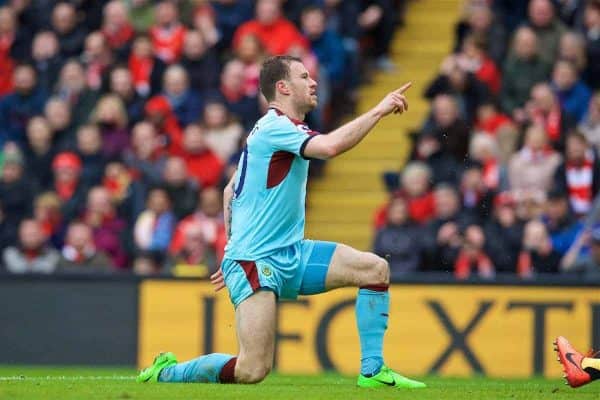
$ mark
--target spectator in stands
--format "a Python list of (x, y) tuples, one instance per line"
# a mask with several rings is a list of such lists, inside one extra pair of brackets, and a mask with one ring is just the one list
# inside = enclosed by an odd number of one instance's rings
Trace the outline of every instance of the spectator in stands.
[(31, 51), (31, 63), (35, 69), (38, 77), (38, 86), (44, 93), (50, 93), (57, 80), (63, 61), (59, 52), (59, 43), (55, 33), (50, 31), (41, 31), (36, 34), (33, 40)]
[(503, 61), (507, 39), (505, 30), (501, 22), (496, 19), (491, 9), (487, 4), (479, 2), (472, 2), (467, 7), (465, 18), (456, 25), (455, 32), (455, 41), (454, 52), (457, 52), (462, 47), (463, 41), (468, 35), (474, 34), (478, 36), (483, 37), (488, 45), (488, 53), (491, 59), (498, 65)]
[(543, 60), (539, 54), (538, 39), (534, 30), (526, 26), (522, 26), (515, 32), (510, 52), (503, 65), (502, 76), (502, 86), (500, 94), (500, 100), (503, 110), (511, 115), (518, 122), (522, 122), (526, 117), (524, 108), (533, 87), (537, 83), (545, 81), (550, 77), (551, 70), (551, 66), (550, 62)]
[(9, 57), (13, 60), (21, 62), (27, 59), (30, 53), (32, 37), (31, 38), (32, 31), (29, 26), (22, 26), (19, 20), (14, 6), (11, 5), (0, 8), (0, 41), (3, 43), (0, 46), (0, 54), (4, 56)]
[(82, 161), (82, 166), (81, 179), (86, 185), (91, 186), (99, 184), (107, 160), (103, 154), (102, 149), (102, 138), (98, 126), (93, 124), (81, 125), (77, 132), (76, 153)]
[(508, 192), (502, 192), (495, 196), (492, 218), (487, 221), (484, 227), (484, 231), (486, 240), (485, 245), (485, 251), (493, 261), (496, 271), (500, 273), (517, 273), (516, 267), (523, 237), (523, 224), (518, 220), (515, 209), (516, 205), (514, 197)]
[(131, 225), (137, 216), (144, 208), (144, 204), (145, 188), (133, 180), (130, 172), (122, 161), (116, 160), (109, 161), (103, 171), (103, 175), (101, 180), (101, 184), (109, 193), (112, 204), (115, 206), (119, 215), (126, 219), (127, 223)]
[(65, 227), (63, 223), (63, 218), (61, 212), (61, 200), (55, 192), (50, 191), (39, 194), (35, 199), (33, 210), (34, 219), (40, 224), (42, 231), (49, 240), (53, 247), (58, 248), (62, 247), (65, 232), (64, 231)]
[(133, 42), (131, 52), (128, 61), (128, 67), (131, 73), (136, 92), (142, 97), (146, 97), (152, 94), (159, 92), (162, 85), (162, 78), (166, 65), (162, 60), (154, 55), (151, 41), (149, 37), (144, 35), (139, 35)]
[(81, 56), (81, 59), (86, 71), (86, 82), (89, 88), (93, 90), (99, 90), (106, 85), (107, 77), (109, 69), (113, 61), (113, 54), (103, 34), (99, 30), (91, 33), (86, 37), (84, 50)]
[(58, 82), (55, 89), (56, 95), (68, 103), (73, 117), (73, 128), (75, 129), (81, 124), (86, 122), (93, 109), (98, 98), (98, 93), (89, 89), (86, 83), (84, 67), (77, 61), (71, 60), (66, 62), (61, 70)]
[(576, 219), (570, 208), (568, 193), (558, 189), (553, 189), (548, 194), (544, 212), (542, 220), (545, 224), (552, 241), (553, 247), (559, 254), (564, 255), (574, 242), (576, 238), (579, 234), (583, 227), (582, 223)]
[(395, 281), (410, 273), (416, 272), (420, 269), (422, 256), (422, 246), (420, 238), (422, 235), (421, 229), (410, 220), (407, 200), (402, 196), (395, 196), (389, 203), (387, 207), (387, 220), (385, 226), (377, 231), (373, 247), (374, 253), (387, 259), (390, 265), (390, 280)]
[(183, 240), (181, 249), (175, 254), (170, 257), (169, 264), (169, 268), (172, 274), (176, 276), (186, 276), (207, 277), (217, 270), (214, 250), (206, 243), (202, 226), (199, 222), (195, 221), (186, 225), (183, 232)]
[(179, 157), (169, 157), (166, 162), (164, 172), (164, 187), (172, 201), (172, 209), (175, 217), (179, 220), (192, 213), (196, 207), (197, 203), (199, 189), (197, 183), (192, 179), (188, 177), (185, 160)]
[(469, 278), (475, 272), (479, 278), (490, 279), (495, 276), (495, 269), (494, 265), (489, 257), (486, 253), (484, 247), (486, 240), (485, 236), (480, 226), (476, 225), (470, 225), (465, 229), (463, 242), (454, 264), (454, 276), (460, 280)]
[[(429, 221), (434, 215), (434, 197), (430, 188), (431, 176), (431, 171), (426, 164), (420, 161), (410, 161), (404, 168), (401, 174), (401, 184), (399, 189), (392, 194), (392, 199), (399, 196), (406, 201), (408, 209), (408, 218), (417, 223), (423, 224)], [(375, 217), (375, 227), (379, 229), (384, 227), (388, 221), (388, 217), (387, 212), (389, 208), (389, 202), (377, 211)], [(391, 187), (388, 184), (388, 189), (397, 189)], [(384, 179), (389, 176), (384, 175)]]
[(567, 138), (566, 142), (565, 159), (556, 170), (554, 177), (554, 187), (568, 194), (571, 207), (574, 212), (577, 216), (582, 216), (590, 211), (594, 197), (600, 190), (600, 162), (590, 146), (587, 142), (585, 136), (578, 132), (571, 132)]
[[(587, 281), (600, 279), (600, 227), (596, 226), (590, 231), (580, 236), (579, 240), (580, 244), (576, 247), (574, 246), (565, 257), (561, 265), (561, 271), (580, 274)], [(589, 245), (590, 249), (589, 254), (585, 255), (579, 255), (579, 250), (584, 245)]]
[(221, 83), (219, 93), (224, 99), (229, 111), (238, 116), (245, 130), (249, 132), (260, 116), (259, 105), (257, 96), (248, 96), (245, 91), (244, 82), (244, 65), (241, 61), (234, 59), (225, 64), (221, 76)]
[(499, 93), (501, 82), (501, 75), (493, 60), (487, 55), (487, 44), (485, 38), (471, 35), (464, 39), (461, 52), (457, 57), (457, 61), (460, 67), (469, 72), (472, 72), (479, 80), (485, 84), (490, 92), (495, 96)]
[(125, 107), (120, 97), (115, 95), (107, 94), (100, 98), (89, 120), (99, 127), (102, 140), (102, 153), (105, 158), (114, 158), (119, 156), (130, 147), (130, 139), (128, 129), (128, 119)]
[(126, 3), (130, 20), (133, 26), (135, 31), (140, 32), (146, 32), (150, 27), (154, 21), (154, 11), (153, 2), (150, 0), (127, 0)]
[(479, 104), (475, 120), (475, 125), (474, 127), (476, 131), (485, 133), (492, 136), (497, 136), (503, 134), (504, 131), (511, 131), (507, 134), (515, 135), (517, 134), (516, 129), (509, 116), (501, 112), (496, 104), (492, 99), (489, 98)]
[(588, 108), (588, 105), (591, 98), (591, 90), (579, 79), (578, 72), (575, 65), (569, 61), (565, 60), (560, 60), (555, 63), (552, 78), (552, 86), (559, 100), (562, 109), (572, 117), (576, 122), (580, 122), (583, 118)]
[(46, 119), (40, 116), (37, 116), (30, 119), (27, 126), (27, 142), (24, 147), (24, 152), (26, 171), (28, 179), (34, 182), (37, 188), (48, 188), (51, 184), (52, 178), (51, 165), (56, 153), (56, 148), (53, 144), (53, 133), (50, 128)]
[(193, 12), (193, 20), (192, 22), (193, 28), (200, 32), (208, 47), (213, 48), (218, 42), (221, 35), (218, 29), (214, 11), (209, 3), (200, 3)]
[(244, 65), (244, 92), (249, 96), (257, 96), (259, 89), (259, 76), (261, 65), (265, 57), (265, 51), (259, 39), (254, 35), (249, 34), (242, 37), (240, 44), (236, 50), (236, 56)]
[(481, 179), (486, 188), (486, 191), (494, 191), (503, 190), (508, 188), (508, 181), (507, 171), (504, 165), (499, 158), (499, 148), (497, 139), (487, 134), (478, 133), (471, 138), (469, 149), (469, 157), (473, 160), (481, 165)]
[(561, 156), (555, 151), (549, 148), (546, 134), (541, 126), (533, 125), (526, 132), (523, 146), (521, 150), (513, 155), (510, 160), (508, 166), (508, 178), (511, 191), (530, 193), (535, 197), (548, 191), (552, 186), (552, 178), (556, 169), (561, 162)]
[(155, 22), (149, 31), (149, 33), (154, 51), (157, 57), (167, 64), (171, 64), (179, 60), (182, 54), (185, 36), (187, 28), (179, 21), (179, 13), (175, 2), (168, 0), (162, 0), (155, 5)]
[(73, 122), (72, 113), (68, 103), (64, 100), (55, 96), (48, 99), (44, 108), (44, 115), (49, 127), (52, 131), (53, 141), (57, 144), (59, 148), (71, 148), (75, 141), (75, 128)]
[(39, 114), (43, 109), (46, 96), (42, 91), (37, 88), (37, 79), (35, 70), (30, 65), (20, 65), (15, 68), (13, 75), (14, 88), (13, 91), (0, 99), (0, 148), (8, 141), (12, 141), (23, 144), (26, 139), (25, 133), (28, 120), (33, 116)]
[(586, 1), (584, 17), (584, 22), (586, 41), (587, 68), (585, 74), (586, 80), (592, 89), (596, 90), (600, 89), (600, 1), (596, 0)]
[(551, 240), (544, 224), (540, 221), (536, 220), (532, 220), (525, 225), (522, 248), (519, 257), (517, 265), (518, 275), (522, 278), (529, 278), (533, 277), (534, 273), (557, 273), (561, 259), (560, 254), (553, 248)]
[(225, 235), (223, 222), (221, 193), (215, 188), (206, 188), (200, 192), (197, 209), (194, 213), (183, 219), (178, 223), (170, 245), (169, 251), (172, 255), (179, 253), (183, 247), (185, 232), (188, 225), (198, 224), (201, 228), (204, 242), (208, 245), (217, 256), (217, 263), (222, 257), (224, 244), (221, 239)]
[(440, 139), (434, 132), (428, 131), (424, 131), (419, 136), (415, 145), (413, 159), (425, 162), (431, 171), (431, 177), (433, 185), (441, 183), (456, 183), (457, 179), (456, 172), (458, 168), (458, 164), (454, 158), (448, 153), (443, 151), (441, 146)]
[(428, 270), (437, 270), (448, 271), (453, 269), (455, 263), (462, 244), (462, 233), (473, 221), (469, 216), (461, 213), (458, 194), (453, 186), (446, 184), (440, 184), (434, 189), (435, 203), (435, 214), (434, 219), (430, 221), (426, 228), (425, 234), (423, 238), (423, 243), (426, 253), (426, 265)]
[(557, 97), (554, 93), (550, 85), (545, 83), (541, 83), (534, 86), (531, 93), (531, 99), (527, 105), (527, 120), (532, 123), (536, 124), (543, 127), (550, 142), (555, 149), (562, 150), (564, 147), (564, 141), (565, 135), (571, 128), (575, 126), (575, 122), (570, 115), (565, 112), (562, 108)]
[(32, 219), (24, 219), (19, 226), (19, 243), (15, 246), (10, 246), (4, 249), (2, 256), (4, 268), (10, 273), (15, 274), (35, 273), (44, 274), (49, 274), (55, 271), (59, 260), (59, 255), (56, 250), (46, 245), (47, 238), (42, 231), (39, 223)]
[(80, 158), (75, 154), (71, 152), (62, 152), (57, 154), (52, 163), (52, 168), (54, 177), (53, 182), (53, 189), (58, 195), (62, 203), (61, 211), (64, 217), (67, 222), (78, 216), (88, 190), (87, 184), (81, 179), (82, 165)]
[(169, 102), (174, 113), (180, 125), (185, 126), (196, 121), (202, 110), (203, 106), (200, 95), (197, 91), (190, 88), (188, 75), (186, 70), (181, 65), (171, 65), (166, 70), (164, 74), (163, 87), (163, 94)]
[(183, 138), (183, 131), (179, 122), (168, 99), (164, 96), (154, 96), (147, 101), (144, 108), (146, 119), (148, 122), (152, 123), (159, 136), (161, 143), (161, 151), (177, 152), (181, 150)]
[(208, 146), (206, 142), (206, 132), (204, 126), (194, 123), (187, 126), (184, 133), (183, 144), (183, 150), (180, 155), (182, 156), (186, 163), (188, 174), (202, 187), (214, 186), (218, 184), (223, 172), (224, 164), (219, 158)]
[(124, 154), (124, 159), (128, 167), (132, 172), (134, 178), (139, 180), (146, 185), (155, 185), (161, 183), (166, 158), (162, 149), (159, 137), (154, 126), (150, 123), (146, 121), (142, 121), (134, 126), (132, 132), (131, 149)]
[(426, 223), (433, 217), (435, 208), (434, 201), (434, 197), (430, 187), (431, 177), (431, 171), (423, 162), (413, 161), (406, 165), (401, 176), (401, 190), (407, 202), (409, 218), (414, 221), (420, 224)]
[(578, 130), (583, 133), (589, 143), (595, 147), (597, 153), (600, 153), (600, 93), (596, 93), (591, 99), (588, 108), (588, 110), (582, 121), (578, 126)]
[(130, 50), (131, 46), (131, 42), (135, 33), (135, 29), (129, 20), (126, 6), (123, 0), (111, 0), (104, 6), (103, 13), (103, 18), (101, 31), (106, 40), (109, 47), (114, 53), (118, 61), (125, 61)]
[[(10, 57), (11, 42), (16, 22), (13, 11), (10, 7), (0, 7), (0, 39), (3, 43), (0, 47), (0, 96), (10, 93), (13, 88), (12, 76), (15, 64), (14, 60)], [(4, 38), (9, 40), (1, 40)]]
[(535, 32), (538, 38), (538, 47), (541, 58), (548, 62), (552, 62), (558, 53), (559, 42), (562, 34), (566, 32), (567, 28), (556, 16), (555, 10), (554, 6), (550, 0), (531, 0), (528, 7), (528, 24)]
[(128, 127), (130, 128), (143, 119), (144, 115), (144, 107), (145, 99), (136, 92), (130, 71), (127, 68), (120, 66), (113, 69), (110, 74), (110, 92), (118, 96), (124, 104), (128, 121)]
[[(566, 60), (572, 63), (576, 68), (578, 76), (585, 78), (583, 75), (587, 66), (587, 62), (584, 37), (579, 33), (572, 31), (567, 31), (561, 36), (559, 48), (558, 60)], [(589, 83), (586, 83), (589, 87)]]
[(221, 0), (214, 2), (210, 2), (215, 14), (215, 21), (218, 29), (221, 34), (218, 45), (219, 48), (226, 48), (230, 47), (236, 29), (244, 23), (252, 18), (255, 4), (254, 0), (238, 0), (234, 2)]
[(11, 223), (7, 219), (4, 210), (3, 206), (0, 198), (0, 252), (3, 252), (5, 248), (13, 244), (17, 241), (17, 231), (16, 226)]
[(300, 43), (307, 47), (307, 43), (293, 23), (286, 19), (282, 14), (281, 6), (279, 0), (258, 0), (256, 4), (256, 18), (242, 24), (235, 32), (233, 39), (233, 46), (235, 50), (238, 47), (243, 37), (248, 34), (256, 35), (259, 38), (269, 54), (274, 55), (287, 54), (291, 44)]
[(128, 268), (128, 262), (125, 243), (126, 224), (124, 220), (119, 217), (113, 204), (108, 190), (101, 186), (92, 187), (87, 196), (86, 208), (82, 216), (82, 222), (91, 227), (95, 246), (98, 251), (103, 251), (111, 260), (114, 265), (119, 268)]
[(2, 203), (6, 221), (17, 227), (21, 220), (31, 214), (33, 196), (37, 189), (34, 183), (25, 177), (24, 168), (25, 161), (21, 152), (12, 142), (4, 146), (3, 153), (4, 158), (2, 168), (2, 173), (0, 177), (0, 198)]
[(137, 249), (142, 251), (160, 253), (158, 254), (165, 255), (169, 246), (175, 228), (176, 220), (175, 216), (172, 211), (171, 201), (165, 188), (155, 187), (149, 191), (147, 201), (147, 208), (138, 217), (134, 227), (134, 240)]
[(323, 9), (318, 7), (306, 7), (302, 13), (302, 31), (309, 41), (311, 49), (315, 54), (322, 69), (325, 72), (327, 80), (333, 89), (340, 89), (344, 82), (344, 69), (346, 65), (345, 55), (345, 51), (341, 37), (333, 30), (326, 27), (326, 16)]
[(223, 102), (215, 100), (209, 100), (204, 107), (203, 119), (206, 130), (205, 138), (207, 146), (225, 163), (230, 159), (233, 154), (237, 152), (243, 135), (243, 127), (227, 109)]
[(397, 15), (396, 8), (392, 1), (382, 0), (367, 0), (359, 2), (359, 14), (357, 20), (360, 31), (372, 45), (366, 55), (375, 59), (377, 68), (387, 71), (391, 71), (395, 68), (388, 55)]
[(57, 273), (107, 273), (112, 271), (113, 267), (112, 262), (106, 254), (97, 250), (93, 240), (92, 229), (84, 223), (80, 222), (72, 222), (67, 229), (65, 244), (62, 248), (60, 260), (58, 263)]
[(183, 50), (183, 55), (180, 61), (180, 65), (185, 69), (189, 78), (189, 85), (191, 89), (200, 92), (218, 88), (219, 70), (219, 63), (217, 55), (213, 49), (209, 47), (201, 33), (195, 30), (190, 30), (186, 32)]
[(59, 40), (61, 52), (61, 56), (65, 59), (79, 56), (82, 51), (86, 33), (85, 29), (85, 25), (78, 23), (77, 18), (76, 9), (71, 3), (65, 2), (58, 2), (55, 6), (52, 12), (52, 28)]
[(432, 114), (432, 121), (431, 128), (438, 137), (442, 145), (442, 150), (452, 155), (458, 163), (463, 163), (467, 155), (470, 132), (466, 122), (459, 117), (459, 113), (458, 106), (454, 98), (448, 95), (439, 95), (434, 98), (432, 105), (433, 109)]
[(467, 214), (475, 221), (482, 223), (489, 218), (491, 214), (493, 198), (495, 193), (487, 187), (484, 178), (484, 168), (482, 164), (476, 161), (469, 160), (463, 169), (459, 188), (462, 199), (462, 206), (463, 212)]
[(460, 106), (460, 112), (464, 119), (469, 122), (474, 120), (478, 106), (482, 104), (489, 95), (486, 85), (477, 79), (474, 74), (461, 67), (458, 62), (456, 55), (450, 55), (442, 62), (438, 76), (430, 83), (425, 92), (425, 97), (430, 100), (441, 94), (452, 95)]

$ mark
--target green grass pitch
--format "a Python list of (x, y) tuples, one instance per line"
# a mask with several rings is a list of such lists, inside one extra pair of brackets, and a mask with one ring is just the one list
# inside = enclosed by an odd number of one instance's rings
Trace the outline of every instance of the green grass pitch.
[(0, 399), (5, 400), (84, 400), (159, 399), (163, 400), (180, 399), (261, 399), (299, 399), (303, 400), (318, 399), (348, 400), (355, 399), (415, 399), (441, 399), (445, 400), (494, 399), (600, 399), (600, 382), (575, 390), (565, 386), (562, 380), (552, 379), (503, 380), (480, 378), (455, 378), (423, 377), (429, 388), (415, 391), (405, 391), (388, 388), (377, 390), (355, 388), (355, 377), (328, 374), (309, 376), (272, 375), (261, 384), (249, 386), (235, 385), (175, 384), (135, 384), (135, 370), (119, 368), (52, 368), (5, 366), (0, 368)]

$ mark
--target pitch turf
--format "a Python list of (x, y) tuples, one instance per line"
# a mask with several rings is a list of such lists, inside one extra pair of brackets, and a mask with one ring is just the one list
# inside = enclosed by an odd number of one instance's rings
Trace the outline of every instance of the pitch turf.
[(0, 367), (0, 400), (84, 400), (159, 399), (163, 400), (180, 399), (250, 399), (300, 399), (304, 400), (319, 399), (347, 400), (354, 399), (428, 399), (459, 400), (479, 399), (599, 399), (600, 382), (575, 390), (569, 388), (557, 379), (500, 380), (496, 379), (474, 378), (468, 379), (429, 377), (423, 378), (430, 388), (414, 391), (402, 391), (389, 388), (378, 390), (355, 388), (355, 377), (326, 374), (315, 376), (300, 376), (272, 375), (265, 382), (253, 386), (186, 384), (135, 384), (135, 371), (129, 369), (81, 368)]

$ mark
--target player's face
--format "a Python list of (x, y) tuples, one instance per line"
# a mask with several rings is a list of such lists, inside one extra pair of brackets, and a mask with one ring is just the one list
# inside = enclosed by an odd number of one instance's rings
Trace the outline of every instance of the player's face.
[(307, 113), (316, 107), (318, 103), (317, 96), (317, 83), (310, 77), (309, 73), (302, 63), (298, 62), (292, 62), (290, 66), (290, 77), (289, 81), (292, 98), (297, 107), (300, 108), (303, 113)]

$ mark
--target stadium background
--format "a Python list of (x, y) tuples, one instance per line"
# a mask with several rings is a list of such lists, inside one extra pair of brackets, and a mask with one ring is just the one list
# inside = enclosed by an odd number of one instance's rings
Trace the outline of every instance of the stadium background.
[[(393, 364), (412, 365), (406, 373), (487, 374), (494, 376), (558, 375), (558, 368), (550, 368), (552, 336), (566, 334), (581, 348), (600, 344), (600, 233), (593, 205), (599, 179), (600, 99), (594, 91), (599, 89), (600, 6), (597, 1), (284, 1), (282, 19), (266, 28), (263, 22), (254, 20), (254, 1), (0, 1), (0, 141), (2, 145), (0, 247), (2, 247), (0, 363), (146, 365), (154, 352), (168, 348), (187, 358), (207, 350), (236, 351), (232, 336), (232, 310), (223, 294), (217, 296), (200, 280), (214, 270), (222, 253), (223, 237), (219, 192), (235, 164), (245, 133), (264, 107), (255, 91), (259, 61), (270, 52), (300, 55), (320, 82), (321, 107), (308, 117), (312, 128), (325, 132), (356, 112), (364, 111), (391, 88), (412, 79), (411, 110), (400, 118), (388, 118), (355, 151), (324, 164), (313, 165), (307, 211), (307, 237), (336, 240), (390, 256), (394, 312), (386, 345)], [(316, 372), (331, 368), (353, 373), (359, 367), (350, 290), (282, 305), (277, 365), (282, 372)], [(259, 0), (258, 19), (276, 19), (279, 3)]]

